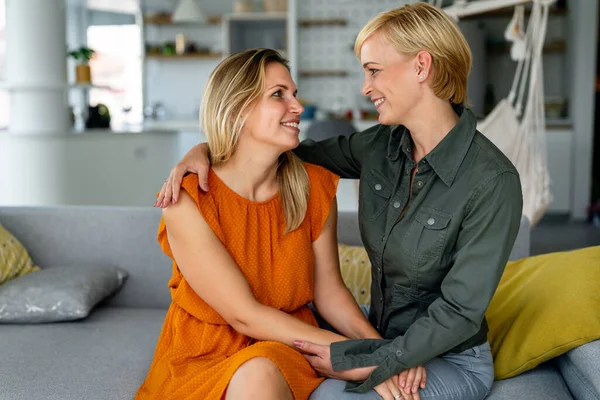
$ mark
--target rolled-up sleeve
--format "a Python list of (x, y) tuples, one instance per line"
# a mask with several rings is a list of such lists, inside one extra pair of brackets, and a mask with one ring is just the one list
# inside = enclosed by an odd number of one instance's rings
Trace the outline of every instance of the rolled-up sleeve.
[(378, 365), (366, 381), (360, 384), (350, 383), (346, 390), (358, 392), (366, 392), (401, 371), (423, 364), (433, 358), (449, 351), (475, 335), (481, 328), (487, 308), (495, 292), (507, 262), (519, 229), (523, 203), (520, 179), (514, 171), (503, 171), (479, 185), (470, 198), (457, 240), (456, 249), (452, 256), (453, 264), (441, 285), (441, 295), (429, 306), (427, 315), (416, 320), (404, 334), (391, 341), (377, 340), (348, 341), (333, 343), (331, 347), (331, 360), (334, 371)]
[(356, 179), (360, 178), (360, 174), (364, 160), (366, 160), (368, 155), (373, 149), (373, 143), (377, 140), (377, 136), (380, 131), (388, 129), (387, 126), (377, 125), (362, 132), (358, 132), (347, 136), (339, 136), (316, 142), (310, 139), (303, 141), (293, 152), (302, 160), (309, 163), (321, 166), (338, 175), (342, 178), (351, 179)]

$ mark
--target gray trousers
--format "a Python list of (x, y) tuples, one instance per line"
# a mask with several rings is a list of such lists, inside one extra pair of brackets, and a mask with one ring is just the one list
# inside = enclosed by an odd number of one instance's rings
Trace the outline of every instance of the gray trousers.
[[(487, 343), (468, 349), (460, 353), (454, 353), (435, 358), (424, 364), (427, 375), (425, 389), (419, 389), (420, 399), (443, 400), (482, 400), (490, 393), (494, 379), (494, 368), (490, 345)], [(380, 396), (373, 390), (363, 394), (352, 393), (343, 391), (347, 382), (333, 379), (327, 379), (310, 395), (310, 400), (381, 400)], [(367, 311), (368, 315), (368, 309), (363, 308), (363, 312)]]

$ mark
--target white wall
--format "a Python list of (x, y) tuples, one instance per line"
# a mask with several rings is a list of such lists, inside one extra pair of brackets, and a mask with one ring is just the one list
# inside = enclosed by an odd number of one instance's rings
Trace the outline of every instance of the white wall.
[[(179, 137), (177, 133), (125, 134), (95, 133), (57, 137), (23, 136), (0, 134), (0, 205), (48, 205), (53, 204), (147, 206), (152, 205), (157, 191), (180, 155), (179, 150)], [(29, 186), (31, 182), (40, 182), (39, 176), (47, 177), (42, 182), (43, 188)]]
[(574, 126), (573, 146), (571, 150), (573, 155), (572, 174), (573, 183), (572, 202), (572, 217), (579, 219), (586, 218), (591, 195), (591, 176), (595, 110), (595, 75), (597, 58), (598, 18), (598, 0), (589, 0), (587, 1), (569, 1), (569, 6), (571, 10), (569, 17), (569, 35), (572, 44), (569, 48), (568, 56), (573, 62), (567, 71), (568, 83), (572, 89), (573, 97), (570, 103), (570, 112)]

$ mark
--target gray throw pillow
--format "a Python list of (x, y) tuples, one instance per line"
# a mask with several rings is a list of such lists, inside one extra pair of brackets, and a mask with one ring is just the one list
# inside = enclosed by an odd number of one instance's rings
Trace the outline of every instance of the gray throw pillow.
[(19, 277), (0, 285), (0, 323), (41, 323), (76, 320), (86, 318), (95, 305), (113, 293), (121, 287), (128, 275), (124, 270), (114, 267), (86, 267), (67, 266), (48, 268)]

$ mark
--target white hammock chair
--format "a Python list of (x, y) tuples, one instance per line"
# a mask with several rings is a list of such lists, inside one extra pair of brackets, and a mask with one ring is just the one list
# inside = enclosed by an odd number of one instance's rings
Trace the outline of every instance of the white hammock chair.
[[(552, 200), (547, 162), (544, 104), (542, 53), (546, 32), (549, 6), (555, 0), (534, 0), (526, 33), (522, 43), (515, 43), (513, 50), (517, 47), (521, 51), (512, 51), (511, 55), (519, 60), (510, 93), (507, 98), (502, 100), (486, 118), (478, 123), (478, 130), (491, 140), (512, 162), (519, 172), (523, 191), (523, 214), (528, 218), (532, 225), (536, 224), (548, 208)], [(481, 7), (485, 3), (495, 3), (497, 9), (502, 0), (491, 1), (474, 1), (467, 4)], [(512, 23), (522, 18), (523, 12), (522, 6), (517, 6)], [(449, 8), (449, 14), (455, 16), (460, 15), (460, 6), (456, 4)], [(504, 3), (519, 3), (513, 0), (505, 0)]]

